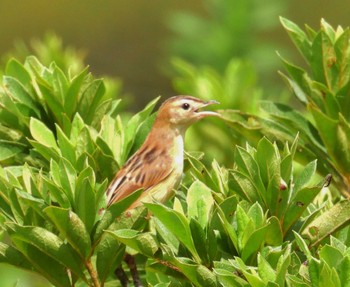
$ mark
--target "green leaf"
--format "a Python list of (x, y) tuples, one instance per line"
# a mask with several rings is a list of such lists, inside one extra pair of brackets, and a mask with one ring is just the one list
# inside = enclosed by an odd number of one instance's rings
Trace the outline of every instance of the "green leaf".
[(67, 136), (58, 125), (55, 125), (57, 134), (57, 141), (58, 143), (63, 157), (65, 158), (74, 166), (76, 162), (76, 148)]
[(250, 202), (259, 202), (262, 204), (261, 197), (259, 197), (259, 192), (252, 179), (238, 171), (233, 170), (231, 173), (231, 182), (230, 180), (231, 189), (235, 191), (239, 196), (246, 200)]
[(17, 142), (13, 142), (4, 140), (0, 140), (0, 162), (2, 162), (6, 161), (23, 152), (28, 148), (23, 144)]
[(173, 266), (177, 267), (190, 281), (193, 284), (197, 287), (208, 286), (212, 287), (217, 286), (215, 275), (206, 267), (202, 265), (195, 264), (193, 261), (186, 258), (179, 258), (174, 255), (170, 250), (163, 246), (164, 258), (165, 262), (169, 262)]
[(337, 249), (327, 244), (323, 246), (319, 252), (320, 258), (320, 259), (324, 261), (332, 268), (332, 267), (337, 268), (340, 263), (343, 259), (344, 257), (342, 253)]
[(60, 156), (60, 151), (41, 143), (31, 140), (29, 140), (30, 143), (41, 156), (48, 161), (52, 160), (52, 159), (58, 162), (60, 160), (61, 154)]
[(148, 257), (153, 257), (156, 252), (157, 252), (159, 244), (154, 234), (147, 232), (140, 233), (139, 231), (130, 229), (123, 229), (115, 231), (109, 231), (107, 232), (114, 236), (121, 242), (144, 255)]
[(92, 184), (88, 178), (84, 178), (82, 181), (77, 184), (75, 196), (75, 210), (80, 219), (84, 222), (87, 232), (90, 233), (94, 225), (97, 212), (95, 194)]
[(78, 110), (79, 114), (84, 118), (86, 124), (91, 124), (95, 113), (98, 106), (105, 92), (105, 87), (103, 81), (99, 79), (100, 80), (95, 80), (87, 86), (80, 98), (80, 100), (78, 104)]
[(64, 102), (64, 109), (70, 119), (72, 117), (74, 112), (77, 108), (78, 101), (80, 93), (81, 88), (84, 81), (88, 72), (88, 67), (86, 67), (86, 68), (73, 78), (70, 84), (65, 97)]
[(114, 222), (117, 217), (121, 215), (124, 211), (128, 209), (133, 202), (137, 200), (142, 193), (144, 189), (140, 189), (133, 192), (128, 196), (121, 200), (111, 205), (105, 212), (102, 218), (96, 225), (94, 234), (93, 239), (94, 237), (94, 242), (98, 241), (101, 237), (104, 231), (105, 230)]
[(7, 75), (16, 79), (25, 87), (27, 87), (31, 85), (31, 77), (29, 73), (25, 68), (20, 62), (13, 58), (9, 60), (6, 65), (6, 75)]
[(285, 18), (281, 17), (280, 16), (280, 20), (283, 26), (287, 31), (293, 42), (304, 57), (308, 62), (310, 61), (312, 56), (311, 51), (311, 45), (309, 39), (308, 39), (306, 34), (295, 24), (291, 21)]
[(45, 178), (44, 179), (44, 185), (47, 189), (52, 197), (52, 202), (55, 202), (59, 204), (59, 206), (63, 207), (64, 208), (69, 208), (71, 207), (71, 203), (67, 196), (62, 188), (59, 188), (57, 185)]
[(295, 179), (294, 184), (293, 193), (297, 193), (300, 189), (304, 188), (310, 181), (315, 174), (317, 166), (317, 160), (314, 160), (306, 165), (303, 169), (298, 175)]
[(42, 252), (51, 257), (60, 263), (64, 265), (81, 278), (87, 280), (83, 272), (83, 265), (81, 260), (75, 251), (68, 245), (64, 243), (64, 241), (54, 234), (45, 229), (40, 227), (28, 226), (22, 226), (15, 224), (11, 223), (7, 224), (11, 240), (16, 242), (21, 241), (33, 246), (38, 249)]
[(233, 245), (238, 252), (239, 250), (239, 245), (238, 236), (232, 224), (230, 223), (222, 209), (218, 206), (217, 205), (218, 217), (224, 229), (228, 235)]
[(27, 259), (37, 271), (51, 282), (54, 286), (63, 287), (67, 287), (71, 286), (70, 279), (67, 272), (66, 267), (59, 263), (51, 257), (42, 252), (34, 246), (23, 241), (14, 239), (17, 249), (20, 250)]
[(279, 259), (277, 264), (276, 273), (276, 278), (275, 282), (279, 285), (277, 286), (284, 286), (287, 276), (290, 267), (291, 261), (291, 245), (288, 245), (285, 252), (283, 254)]
[(171, 209), (163, 205), (159, 204), (145, 203), (145, 205), (154, 215), (156, 217), (164, 224), (167, 229), (175, 235), (178, 239), (191, 253), (196, 261), (200, 262), (199, 254), (198, 256), (191, 234), (191, 231), (189, 225), (189, 223), (186, 218), (182, 214)]
[(283, 242), (283, 236), (282, 227), (278, 218), (274, 216), (273, 216), (268, 219), (268, 229), (269, 229), (266, 235), (266, 242), (268, 245), (275, 246), (281, 245)]
[(91, 244), (90, 237), (86, 229), (84, 224), (78, 216), (74, 213), (71, 210), (52, 206), (45, 208), (44, 212), (51, 220), (73, 248), (77, 251), (80, 256), (85, 259), (90, 255), (91, 248)]
[(249, 177), (254, 186), (255, 192), (256, 190), (256, 195), (253, 197), (258, 197), (260, 203), (266, 202), (266, 197), (265, 192), (266, 192), (261, 175), (261, 171), (256, 160), (254, 158), (248, 151), (243, 149), (244, 148), (237, 147), (235, 151), (235, 163), (240, 172), (244, 174)]
[(309, 261), (312, 260), (313, 257), (312, 256), (311, 251), (308, 246), (306, 242), (300, 234), (294, 231), (293, 232), (295, 239), (295, 241), (301, 251), (302, 251)]
[(283, 229), (285, 235), (288, 231), (293, 225), (301, 216), (308, 206), (313, 200), (316, 196), (321, 190), (322, 187), (318, 186), (314, 186), (312, 187), (306, 187), (299, 190), (292, 198), (288, 205), (288, 206), (284, 212)]
[(76, 172), (74, 168), (69, 161), (62, 157), (59, 162), (59, 181), (61, 186), (71, 203), (73, 206), (74, 198), (75, 187), (76, 177)]
[(202, 261), (203, 265), (209, 265), (210, 261), (208, 251), (208, 244), (206, 235), (205, 231), (198, 221), (191, 217), (190, 222), (190, 227), (193, 240), (196, 244), (196, 246), (195, 244), (196, 250)]
[(259, 250), (263, 245), (264, 244), (266, 235), (269, 230), (269, 225), (265, 225), (265, 226), (258, 228), (252, 232), (251, 233), (251, 234), (246, 241), (245, 239), (244, 245), (242, 247), (241, 257), (244, 262), (245, 262), (255, 253), (259, 251)]
[(110, 274), (110, 273), (114, 272), (116, 268), (120, 265), (123, 259), (125, 250), (125, 244), (120, 244), (116, 237), (109, 233), (104, 233), (99, 243), (96, 248), (96, 267), (101, 283), (105, 282)]
[(52, 62), (50, 66), (50, 70), (52, 70), (52, 79), (50, 82), (53, 88), (54, 95), (61, 105), (63, 106), (66, 95), (68, 88), (68, 80), (66, 76), (61, 69), (57, 66), (55, 62)]
[(16, 190), (16, 193), (19, 200), (22, 203), (26, 206), (30, 206), (40, 215), (44, 218), (46, 218), (45, 217), (42, 211), (47, 205), (44, 200), (37, 198), (31, 195), (30, 193), (21, 191), (20, 190)]
[(122, 155), (123, 157), (123, 161), (124, 163), (129, 154), (131, 150), (132, 146), (134, 142), (135, 136), (140, 127), (142, 122), (146, 120), (146, 119), (154, 108), (159, 99), (159, 97), (147, 104), (147, 106), (141, 111), (133, 116), (128, 122), (125, 131), (125, 135), (123, 146), (123, 151)]
[(261, 254), (258, 254), (257, 258), (258, 264), (258, 272), (260, 276), (260, 277), (266, 284), (269, 282), (274, 282), (276, 278), (276, 272), (267, 261)]
[(338, 267), (337, 269), (339, 276), (339, 278), (341, 282), (341, 286), (345, 287), (349, 287), (350, 285), (350, 271), (349, 273), (350, 267), (350, 260), (349, 256), (346, 256), (342, 261)]
[(303, 230), (302, 235), (308, 238), (311, 242), (313, 247), (317, 245), (325, 238), (332, 234), (337, 230), (345, 226), (349, 223), (350, 219), (350, 201), (344, 200), (339, 202), (333, 206), (328, 210), (321, 214), (317, 217), (305, 227), (304, 232)]
[(0, 262), (2, 263), (6, 263), (20, 268), (24, 268), (28, 270), (32, 270), (32, 266), (31, 264), (21, 252), (12, 246), (10, 246), (2, 242), (0, 242)]
[(187, 193), (188, 215), (191, 218), (198, 220), (198, 222), (203, 228), (207, 225), (209, 221), (210, 213), (213, 207), (214, 201), (211, 194), (211, 190), (203, 183), (197, 180), (191, 184), (191, 185), (187, 192)]
[(34, 118), (31, 118), (30, 123), (30, 130), (33, 137), (37, 142), (47, 147), (52, 148), (56, 151), (58, 152), (59, 150), (57, 145), (56, 140), (51, 130), (47, 128), (45, 124), (38, 120)]
[(157, 232), (157, 235), (161, 237), (162, 239), (171, 250), (173, 252), (178, 252), (179, 248), (179, 241), (175, 236), (174, 234), (170, 232), (158, 218), (155, 217), (151, 219)]
[(309, 110), (310, 110), (315, 120), (317, 126), (319, 130), (320, 135), (326, 147), (329, 154), (333, 159), (335, 164), (341, 172), (346, 174), (350, 169), (350, 154), (349, 150), (350, 134), (350, 127), (348, 122), (339, 114), (339, 120), (335, 120), (330, 118), (314, 106), (309, 106)]
[(24, 86), (15, 78), (7, 76), (3, 76), (3, 84), (5, 88), (6, 91), (10, 94), (11, 98), (15, 99), (18, 102), (23, 104), (29, 108), (34, 112), (37, 117), (40, 117), (40, 111), (35, 102), (31, 96), (26, 90)]

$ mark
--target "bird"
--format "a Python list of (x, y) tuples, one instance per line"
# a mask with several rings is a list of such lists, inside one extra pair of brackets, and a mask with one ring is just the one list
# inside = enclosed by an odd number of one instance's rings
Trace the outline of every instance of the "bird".
[(184, 95), (172, 97), (164, 101), (160, 107), (153, 125), (149, 133), (141, 147), (130, 157), (122, 168), (118, 171), (108, 187), (106, 192), (107, 196), (107, 207), (110, 207), (113, 203), (118, 202), (126, 197), (136, 190), (143, 189), (141, 195), (126, 210), (130, 210), (140, 206), (145, 202), (151, 202), (154, 200), (163, 203), (170, 199), (174, 193), (173, 189), (177, 187), (181, 180), (183, 172), (184, 158), (184, 139), (186, 131), (191, 125), (203, 118), (211, 116), (220, 117), (220, 114), (214, 111), (201, 110), (203, 108), (213, 104), (220, 104), (214, 100), (206, 101), (192, 96)]

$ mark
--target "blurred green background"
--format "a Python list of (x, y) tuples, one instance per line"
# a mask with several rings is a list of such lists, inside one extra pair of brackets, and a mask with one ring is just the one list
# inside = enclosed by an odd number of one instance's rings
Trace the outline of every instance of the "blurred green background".
[[(48, 30), (62, 37), (64, 45), (73, 46), (83, 51), (86, 55), (85, 61), (96, 75), (103, 75), (107, 74), (121, 78), (126, 92), (132, 94), (140, 105), (159, 95), (169, 96), (175, 93), (170, 80), (171, 70), (169, 60), (173, 55), (182, 56), (186, 54), (183, 50), (197, 45), (198, 49), (208, 49), (207, 64), (227, 60), (221, 54), (237, 57), (247, 56), (254, 60), (257, 66), (262, 65), (258, 62), (272, 61), (278, 62), (277, 68), (281, 66), (275, 55), (276, 50), (286, 50), (291, 44), (288, 37), (279, 24), (278, 16), (282, 15), (301, 25), (305, 23), (313, 27), (319, 27), (319, 21), (322, 16), (331, 24), (347, 26), (350, 20), (348, 16), (349, 6), (347, 1), (314, 0), (304, 1), (299, 0), (289, 1), (247, 1), (251, 7), (241, 5), (242, 1), (196, 0), (189, 1), (169, 0), (154, 0), (150, 1), (140, 0), (129, 1), (125, 0), (70, 0), (34, 0), (30, 1), (10, 0), (0, 0), (0, 56), (12, 49), (16, 41), (21, 40), (27, 43), (34, 38), (41, 38)], [(208, 24), (215, 25), (216, 22), (211, 20), (213, 15), (213, 6), (220, 6), (224, 9), (236, 10), (233, 14), (227, 13), (237, 29), (246, 29), (248, 34), (235, 39), (233, 30), (232, 36), (227, 35), (227, 23), (221, 22), (219, 27), (224, 33), (213, 33), (209, 30), (201, 31), (203, 33), (191, 38), (180, 37), (176, 30), (180, 25), (174, 22), (178, 13), (191, 13), (208, 20)], [(225, 51), (200, 45), (204, 44), (211, 45), (224, 42), (223, 36), (229, 42), (250, 44), (250, 47), (242, 48), (243, 52), (233, 48)], [(189, 21), (186, 24), (187, 29), (181, 33), (191, 35), (191, 30), (195, 30), (193, 21)], [(261, 49), (262, 46), (267, 47), (258, 61), (253, 49)], [(269, 70), (272, 75), (263, 75), (281, 83), (275, 70)], [(245, 22), (245, 15), (257, 16), (252, 23)], [(243, 55), (246, 48), (249, 53)], [(225, 16), (216, 14), (218, 18)], [(253, 41), (253, 45), (245, 40)], [(243, 21), (239, 18), (242, 14)], [(187, 41), (187, 47), (183, 44)], [(230, 7), (226, 7), (228, 2)]]
[[(178, 86), (179, 82), (174, 80), (179, 74), (175, 58), (184, 60), (193, 67), (198, 68), (206, 66), (223, 75), (230, 60), (235, 58), (252, 63), (254, 78), (253, 86), (261, 87), (265, 96), (280, 97), (284, 86), (277, 72), (282, 66), (276, 55), (276, 49), (293, 58), (290, 40), (279, 23), (278, 16), (282, 15), (300, 25), (306, 23), (310, 26), (318, 28), (320, 19), (324, 18), (333, 25), (349, 26), (349, 5), (348, 1), (312, 0), (307, 1), (255, 0), (194, 0), (190, 1), (168, 0), (136, 0), (132, 1), (120, 0), (73, 0), (53, 0), (49, 1), (39, 0), (24, 1), (18, 0), (0, 0), (0, 55), (3, 63), (11, 51), (23, 49), (23, 43), (30, 45), (34, 39), (43, 39), (47, 32), (56, 33), (62, 40), (64, 45), (75, 47), (85, 56), (85, 62), (96, 76), (107, 76), (119, 78), (123, 85), (123, 94), (131, 95), (134, 102), (129, 108), (136, 111), (151, 99), (159, 95), (167, 97), (186, 89)], [(45, 280), (5, 265), (0, 265), (0, 286), (50, 286)]]

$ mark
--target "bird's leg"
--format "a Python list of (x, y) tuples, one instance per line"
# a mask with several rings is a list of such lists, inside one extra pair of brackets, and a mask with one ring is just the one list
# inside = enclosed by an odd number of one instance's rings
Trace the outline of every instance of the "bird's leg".
[(137, 268), (137, 265), (136, 265), (134, 256), (130, 255), (131, 254), (126, 254), (124, 260), (128, 266), (130, 270), (131, 276), (132, 274), (133, 282), (135, 287), (143, 287), (141, 280), (140, 280)]
[(126, 287), (128, 286), (128, 282), (129, 282), (128, 278), (125, 272), (122, 267), (122, 265), (120, 265), (120, 266), (116, 268), (115, 273), (115, 274), (119, 280), (121, 284), (122, 287)]

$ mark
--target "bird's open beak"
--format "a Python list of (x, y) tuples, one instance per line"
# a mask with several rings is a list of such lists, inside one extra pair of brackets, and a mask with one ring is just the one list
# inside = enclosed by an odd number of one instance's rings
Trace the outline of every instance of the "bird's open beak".
[(212, 111), (200, 110), (203, 108), (213, 104), (220, 104), (220, 103), (214, 100), (209, 100), (211, 101), (206, 101), (202, 103), (198, 104), (198, 106), (195, 112), (200, 118), (208, 116), (220, 116), (219, 113)]

